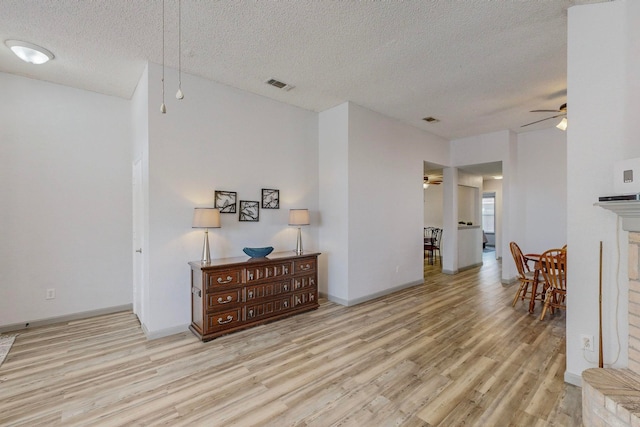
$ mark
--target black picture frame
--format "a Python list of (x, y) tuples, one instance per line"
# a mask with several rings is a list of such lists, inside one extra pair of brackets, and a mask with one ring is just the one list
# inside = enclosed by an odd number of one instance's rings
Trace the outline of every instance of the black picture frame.
[(239, 208), (239, 221), (244, 222), (259, 222), (259, 207), (260, 203), (257, 201), (247, 201), (241, 200)]
[(262, 206), (261, 204), (262, 209), (279, 209), (279, 189), (262, 189)]
[(214, 207), (219, 209), (221, 213), (229, 213), (233, 214), (237, 212), (236, 210), (237, 202), (237, 193), (229, 191), (215, 191), (214, 200)]

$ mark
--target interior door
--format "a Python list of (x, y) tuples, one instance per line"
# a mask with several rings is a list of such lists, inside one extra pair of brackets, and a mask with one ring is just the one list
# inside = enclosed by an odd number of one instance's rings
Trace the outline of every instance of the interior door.
[(133, 310), (139, 319), (144, 319), (143, 289), (144, 277), (143, 261), (144, 223), (143, 219), (144, 205), (142, 180), (143, 182), (142, 163), (141, 159), (133, 163), (132, 189), (133, 225), (132, 235), (133, 271)]

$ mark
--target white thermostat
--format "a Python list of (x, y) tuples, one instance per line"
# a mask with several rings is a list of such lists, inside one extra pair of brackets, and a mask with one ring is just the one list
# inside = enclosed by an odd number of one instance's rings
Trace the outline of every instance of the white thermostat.
[(614, 192), (617, 194), (629, 194), (640, 193), (640, 158), (634, 158), (616, 162), (614, 165)]

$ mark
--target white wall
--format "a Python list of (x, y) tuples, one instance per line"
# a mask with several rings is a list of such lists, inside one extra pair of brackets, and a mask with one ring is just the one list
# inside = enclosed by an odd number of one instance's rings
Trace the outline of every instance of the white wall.
[[(186, 328), (190, 321), (190, 290), (188, 261), (199, 260), (202, 246), (203, 230), (191, 229), (193, 207), (214, 205), (214, 190), (237, 191), (239, 200), (260, 201), (262, 187), (280, 189), (280, 210), (260, 210), (260, 222), (238, 222), (238, 214), (221, 214), (221, 229), (210, 230), (211, 255), (215, 258), (243, 256), (242, 247), (272, 246), (278, 251), (294, 250), (297, 229), (287, 226), (289, 208), (309, 208), (312, 225), (303, 228), (303, 239), (306, 252), (319, 249), (317, 231), (320, 218), (318, 199), (318, 120), (317, 114), (183, 73), (181, 85), (186, 98), (178, 102), (172, 95), (166, 98), (167, 114), (160, 114), (161, 94), (161, 67), (149, 64), (149, 218), (148, 225), (149, 247), (149, 275), (148, 280), (149, 314), (145, 327), (149, 336), (158, 336)], [(177, 72), (167, 69), (165, 80), (169, 94), (177, 87)]]
[[(330, 259), (329, 270), (347, 271), (346, 291), (336, 295), (329, 293), (329, 298), (344, 304), (354, 304), (408, 285), (423, 282), (423, 193), (422, 180), (424, 159), (446, 165), (449, 154), (447, 141), (443, 139), (350, 103), (347, 110), (342, 106), (322, 116), (320, 134), (335, 124), (343, 131), (346, 116), (348, 116), (348, 141), (344, 140), (344, 134), (338, 135), (340, 142), (348, 144), (348, 165), (340, 163), (334, 167), (348, 167), (348, 204), (337, 211), (348, 218), (347, 257), (338, 257)], [(321, 158), (329, 159), (335, 153), (341, 153), (345, 149), (337, 144), (325, 144), (324, 137), (320, 144)], [(321, 230), (323, 244), (330, 234)], [(342, 299), (343, 294), (347, 296), (347, 300)], [(325, 174), (324, 166), (320, 173)]]
[(342, 261), (348, 259), (349, 213), (348, 170), (349, 156), (348, 148), (349, 104), (345, 103), (319, 114), (319, 204), (322, 208), (322, 226), (319, 230), (319, 242), (324, 254), (319, 267), (319, 290), (324, 297), (330, 296), (337, 301), (349, 301), (348, 274), (350, 264)]
[(640, 97), (637, 36), (637, 23), (640, 19), (640, 6), (634, 1), (617, 1), (569, 8), (568, 61), (569, 126), (567, 143), (568, 173), (567, 192), (568, 234), (567, 369), (564, 378), (570, 382), (580, 382), (580, 373), (587, 368), (597, 366), (597, 353), (584, 354), (580, 347), (580, 334), (598, 335), (599, 242), (603, 241), (603, 349), (605, 366), (627, 366), (627, 309), (628, 287), (626, 232), (619, 231), (615, 214), (593, 205), (599, 196), (613, 193), (612, 169), (615, 161), (631, 157), (640, 157), (640, 130), (637, 123), (638, 101)]
[[(131, 238), (131, 159), (129, 101), (21, 77), (0, 73), (0, 85), (3, 101), (0, 106), (0, 229), (3, 243), (0, 251), (0, 325), (12, 325), (131, 304), (132, 299)], [(56, 288), (56, 299), (44, 300), (47, 288)]]
[(566, 133), (554, 127), (549, 129), (518, 134), (518, 191), (522, 194), (521, 203), (520, 227), (522, 243), (521, 248), (526, 253), (541, 253), (547, 249), (560, 248), (567, 243), (567, 166)]
[(479, 221), (478, 214), (479, 188), (462, 185), (458, 185), (458, 222), (464, 221), (466, 223), (470, 222), (474, 225), (478, 225)]
[(424, 202), (424, 227), (434, 227), (443, 228), (443, 203), (444, 199), (443, 190), (444, 186), (442, 184), (438, 185), (431, 184), (428, 188), (423, 190)]

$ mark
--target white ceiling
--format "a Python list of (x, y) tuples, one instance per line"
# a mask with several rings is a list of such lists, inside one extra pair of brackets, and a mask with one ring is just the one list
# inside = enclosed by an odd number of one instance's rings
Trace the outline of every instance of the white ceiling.
[[(567, 8), (576, 4), (596, 3), (602, 0), (480, 0), (362, 1), (308, 0), (285, 1), (245, 0), (181, 0), (182, 71), (314, 111), (321, 111), (349, 101), (449, 139), (508, 129), (518, 132), (554, 126), (559, 119), (524, 128), (519, 126), (548, 116), (544, 113), (530, 113), (531, 109), (556, 109), (566, 101), (566, 58)], [(0, 0), (0, 71), (130, 99), (147, 60), (162, 64), (162, 0)], [(165, 0), (165, 65), (178, 68), (178, 0)], [(53, 52), (56, 59), (39, 67), (21, 62), (3, 43), (10, 38), (38, 44)], [(296, 87), (284, 92), (263, 83), (272, 77)], [(430, 124), (420, 119), (431, 115), (442, 121)], [(170, 95), (177, 89), (177, 82), (166, 81)], [(190, 88), (183, 87), (186, 98)]]

